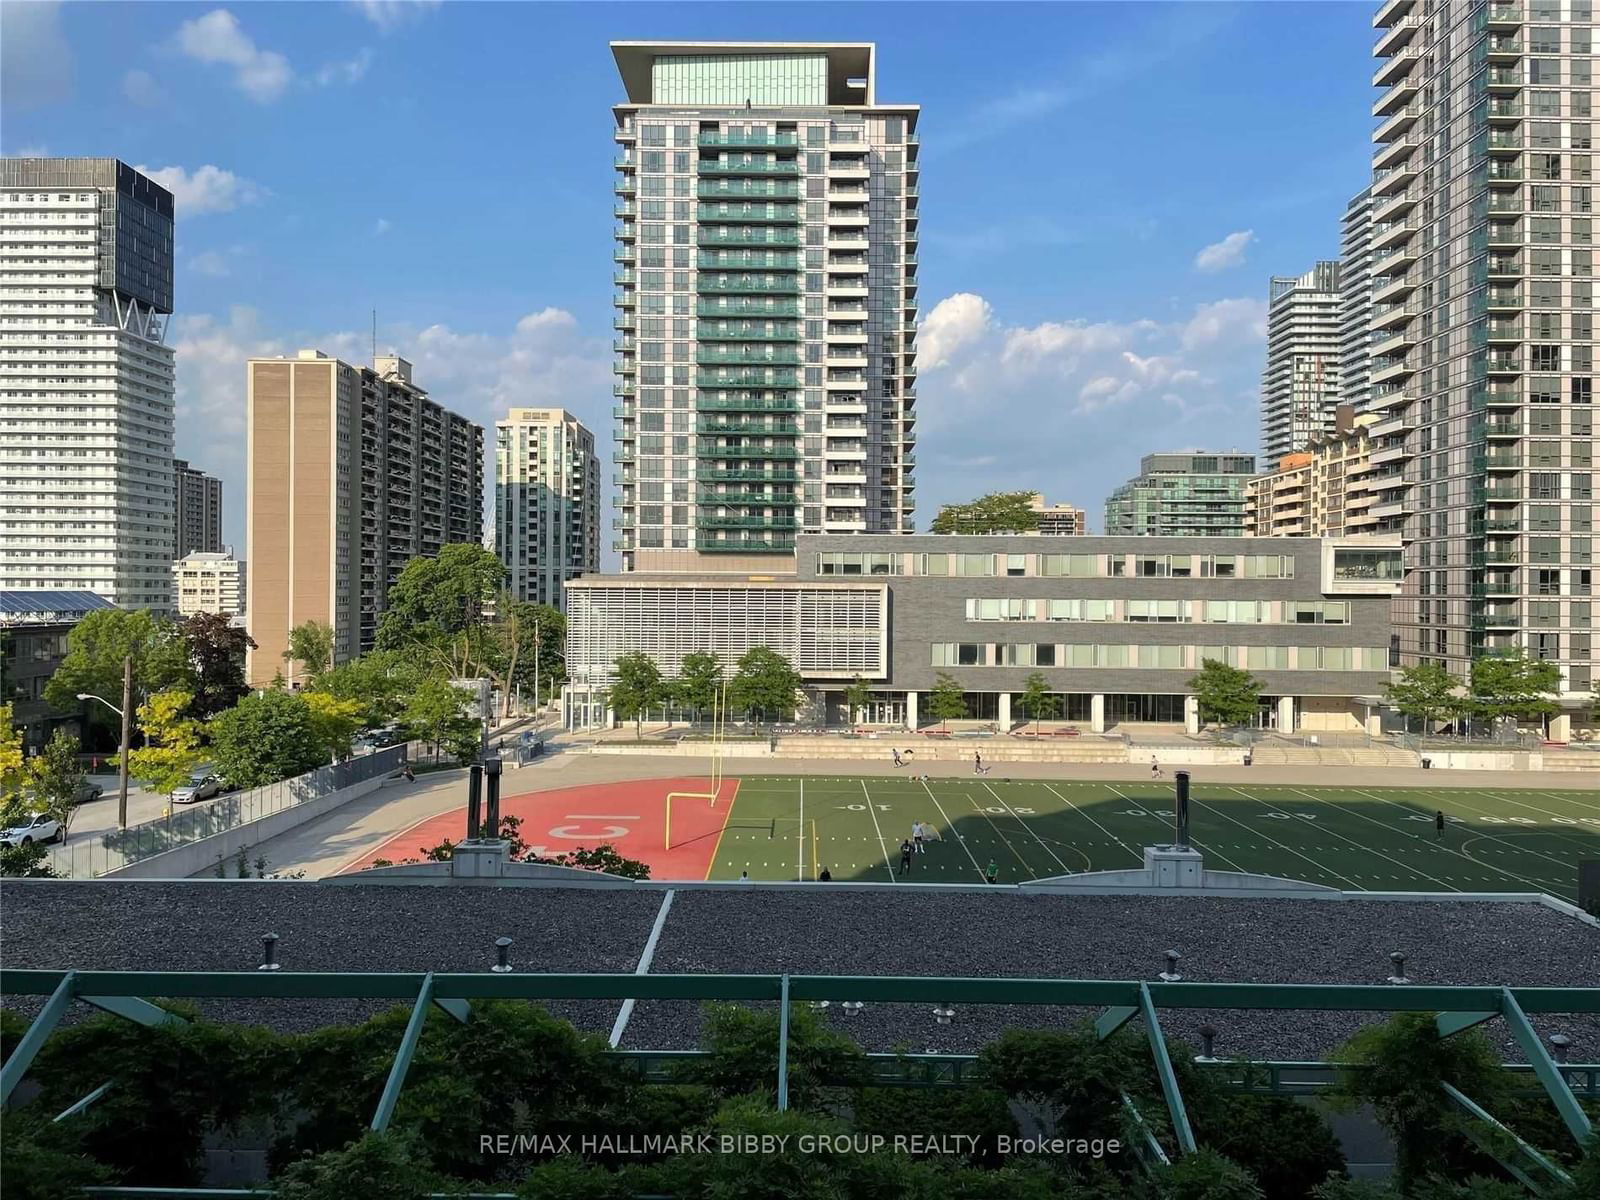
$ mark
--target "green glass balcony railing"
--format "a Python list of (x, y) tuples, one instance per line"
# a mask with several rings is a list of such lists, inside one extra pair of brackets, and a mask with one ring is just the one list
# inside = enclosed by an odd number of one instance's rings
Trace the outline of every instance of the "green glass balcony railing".
[(766, 294), (799, 294), (800, 286), (798, 279), (753, 275), (736, 275), (700, 274), (696, 281), (696, 291), (703, 294), (723, 293)]
[(695, 335), (702, 341), (744, 341), (789, 342), (798, 341), (801, 336), (798, 324), (781, 323), (769, 328), (763, 325), (752, 325), (744, 322), (716, 323), (701, 320)]
[(792, 447), (759, 447), (747, 446), (719, 446), (698, 448), (697, 455), (701, 458), (732, 460), (793, 460), (799, 458), (799, 452)]
[(699, 346), (696, 352), (696, 362), (708, 365), (800, 365), (800, 354), (797, 346), (765, 346), (733, 347)]
[(713, 270), (761, 269), (768, 270), (798, 270), (800, 265), (798, 253), (783, 251), (747, 251), (719, 250), (699, 252), (697, 263), (699, 268)]
[(795, 160), (754, 159), (747, 161), (719, 160), (701, 160), (698, 165), (699, 174), (703, 177), (720, 176), (791, 176), (799, 174), (799, 165)]
[(799, 480), (799, 473), (793, 470), (773, 469), (764, 470), (756, 469), (724, 468), (726, 469), (698, 469), (695, 476), (696, 481), (704, 483), (735, 482), (747, 483), (758, 482), (791, 483)]
[(727, 398), (721, 397), (701, 396), (696, 402), (697, 412), (751, 412), (796, 413), (801, 409), (798, 399), (774, 399), (752, 394), (735, 393), (733, 397)]
[(780, 493), (736, 491), (702, 492), (697, 494), (697, 502), (702, 505), (720, 505), (737, 504), (764, 505), (774, 507), (793, 507), (799, 504), (799, 497), (792, 492)]
[(697, 305), (696, 314), (702, 318), (739, 317), (796, 317), (800, 315), (800, 304), (796, 301), (770, 300), (702, 300)]
[(711, 435), (715, 436), (736, 434), (762, 436), (795, 437), (801, 432), (797, 424), (780, 422), (765, 423), (760, 421), (708, 420), (697, 424), (695, 432), (703, 436)]
[(800, 208), (796, 205), (753, 203), (733, 203), (713, 204), (701, 203), (696, 210), (700, 222), (730, 222), (741, 221), (778, 224), (797, 224), (800, 218)]
[(719, 539), (713, 540), (699, 541), (696, 548), (702, 552), (713, 553), (785, 553), (794, 551), (796, 543), (792, 540), (774, 539)]
[(698, 374), (696, 381), (697, 387), (714, 389), (725, 388), (794, 388), (800, 385), (798, 371), (779, 368), (742, 371), (735, 370), (703, 371)]
[(793, 516), (743, 516), (702, 514), (696, 518), (696, 525), (701, 528), (712, 528), (793, 530), (798, 526)]
[(799, 199), (800, 187), (798, 180), (724, 179), (700, 179), (697, 184), (696, 194), (702, 199), (776, 198), (785, 199)]
[(798, 134), (778, 132), (724, 130), (719, 132), (708, 132), (699, 134), (698, 145), (702, 147), (747, 148), (773, 147), (784, 148), (797, 148), (799, 144)]
[(714, 227), (701, 229), (697, 241), (701, 247), (761, 247), (765, 246), (798, 247), (800, 243), (798, 230), (763, 227), (755, 228)]

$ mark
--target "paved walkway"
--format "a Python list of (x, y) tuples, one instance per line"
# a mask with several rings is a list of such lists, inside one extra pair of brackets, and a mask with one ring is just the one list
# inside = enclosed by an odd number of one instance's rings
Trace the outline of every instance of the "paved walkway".
[[(398, 779), (318, 820), (251, 848), (250, 857), (265, 856), (272, 872), (303, 871), (313, 879), (336, 874), (389, 839), (426, 820), (455, 809), (463, 812), (457, 837), (465, 833), (466, 771), (452, 770), (422, 775), (412, 784)], [(1385, 767), (1310, 768), (1297, 766), (1200, 766), (1190, 769), (1196, 782), (1342, 786), (1569, 790), (1594, 794), (1597, 781), (1592, 774), (1555, 772), (1431, 770)], [(592, 783), (690, 776), (709, 769), (708, 760), (678, 755), (590, 754), (582, 747), (556, 742), (549, 747), (554, 753), (505, 774), (502, 790), (505, 797)], [(882, 760), (726, 758), (723, 771), (730, 777), (761, 775), (906, 775), (891, 764), (886, 747)], [(1000, 756), (987, 757), (995, 779), (1030, 778), (1122, 781), (1149, 780), (1149, 766), (1132, 764), (1008, 763)], [(937, 779), (971, 775), (966, 760), (918, 763), (914, 769)]]

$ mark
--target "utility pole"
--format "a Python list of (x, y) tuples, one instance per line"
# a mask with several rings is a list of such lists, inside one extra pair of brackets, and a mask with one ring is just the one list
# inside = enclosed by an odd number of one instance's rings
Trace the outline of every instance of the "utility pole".
[(131, 655), (124, 658), (123, 671), (123, 685), (121, 715), (121, 739), (118, 819), (119, 829), (127, 829), (127, 794), (128, 790), (132, 686)]
[(542, 630), (541, 623), (536, 620), (534, 627), (534, 729), (536, 733), (541, 723), (542, 709), (542, 695), (540, 689), (540, 678), (539, 673), (542, 648)]

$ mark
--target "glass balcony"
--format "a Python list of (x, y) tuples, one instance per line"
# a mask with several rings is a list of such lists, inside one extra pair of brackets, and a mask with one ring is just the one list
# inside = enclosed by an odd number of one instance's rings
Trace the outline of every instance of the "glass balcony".
[(1520, 57), (1523, 51), (1523, 43), (1516, 38), (1496, 37), (1491, 36), (1488, 40), (1486, 48), (1487, 57), (1492, 61), (1507, 61)]
[(791, 176), (799, 174), (799, 164), (793, 160), (766, 159), (741, 162), (725, 160), (702, 160), (697, 164), (700, 177), (729, 176)]
[(1491, 67), (1488, 71), (1486, 77), (1486, 85), (1492, 90), (1514, 91), (1519, 90), (1523, 86), (1522, 71), (1516, 67)]
[(730, 468), (731, 469), (701, 469), (696, 471), (696, 482), (770, 482), (791, 483), (800, 480), (798, 471), (778, 469), (763, 470)]
[(798, 206), (750, 203), (746, 204), (701, 204), (697, 207), (698, 219), (703, 222), (796, 223), (800, 220)]
[(716, 302), (700, 301), (697, 306), (697, 316), (702, 318), (713, 317), (796, 317), (800, 315), (800, 304), (795, 301), (722, 301)]
[(1487, 181), (1494, 186), (1513, 184), (1519, 184), (1523, 177), (1520, 164), (1513, 162), (1495, 162), (1490, 164), (1487, 174)]
[(778, 132), (725, 130), (720, 132), (704, 132), (699, 135), (698, 145), (702, 147), (747, 148), (777, 147), (782, 148), (796, 148), (799, 144), (798, 135), (794, 133)]
[(1501, 311), (1522, 309), (1523, 305), (1519, 289), (1490, 289), (1485, 300), (1486, 306), (1490, 311), (1497, 310)]
[(695, 521), (698, 527), (711, 529), (732, 528), (752, 528), (782, 530), (791, 530), (797, 527), (793, 516), (761, 516), (700, 514)]
[(1522, 435), (1522, 426), (1519, 422), (1511, 421), (1489, 422), (1483, 426), (1483, 432), (1488, 437), (1517, 438)]
[(721, 270), (756, 269), (775, 270), (799, 270), (799, 254), (778, 251), (756, 252), (716, 251), (703, 251), (698, 255), (697, 264), (700, 269)]
[(697, 338), (702, 341), (741, 341), (794, 342), (800, 340), (801, 334), (797, 324), (782, 324), (770, 329), (763, 326), (751, 326), (746, 323), (738, 322), (721, 326), (702, 320), (697, 330)]
[(696, 400), (696, 410), (704, 412), (752, 412), (797, 413), (800, 407), (798, 400), (788, 399), (773, 399), (750, 396), (741, 398), (722, 398), (702, 397)]
[(793, 507), (799, 504), (799, 497), (792, 493), (777, 493), (731, 491), (727, 492), (702, 492), (697, 494), (697, 502), (702, 505), (731, 504), (742, 504), (765, 505), (775, 507)]
[(705, 436), (718, 436), (736, 434), (794, 437), (801, 433), (797, 424), (785, 422), (710, 420), (697, 423), (695, 433)]
[(754, 346), (745, 348), (701, 346), (696, 351), (696, 362), (708, 365), (800, 365), (799, 348), (790, 346)]
[(1524, 147), (1523, 139), (1519, 131), (1507, 131), (1493, 130), (1488, 134), (1487, 145), (1491, 151), (1500, 152), (1520, 152)]
[(696, 290), (700, 293), (795, 294), (801, 292), (798, 278), (779, 279), (767, 276), (735, 275), (725, 276), (702, 274), (697, 277)]
[(774, 459), (783, 460), (792, 460), (800, 457), (799, 451), (792, 447), (715, 446), (698, 448), (697, 456), (701, 458), (742, 460)]
[(1519, 120), (1523, 114), (1523, 104), (1520, 97), (1495, 97), (1490, 99), (1486, 109), (1488, 118), (1492, 121)]
[(793, 552), (795, 548), (794, 540), (768, 539), (720, 539), (698, 542), (696, 549), (706, 553), (748, 553)]
[(701, 199), (740, 198), (773, 198), (798, 199), (800, 195), (799, 181), (770, 180), (702, 179), (697, 184), (697, 194)]
[(772, 369), (765, 371), (745, 371), (701, 372), (697, 377), (697, 386), (704, 388), (791, 388), (799, 386), (799, 373), (793, 370)]
[(797, 247), (801, 244), (797, 229), (712, 227), (700, 229), (698, 240), (699, 246), (764, 246), (768, 245)]
[(1523, 402), (1523, 393), (1520, 386), (1492, 385), (1485, 389), (1483, 394), (1486, 404), (1490, 407), (1520, 406)]

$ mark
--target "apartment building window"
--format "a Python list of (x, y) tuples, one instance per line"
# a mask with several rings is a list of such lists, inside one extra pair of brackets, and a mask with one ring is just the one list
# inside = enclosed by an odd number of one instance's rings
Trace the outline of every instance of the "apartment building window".
[(818, 575), (896, 575), (901, 573), (899, 554), (850, 552), (826, 552), (818, 554)]
[(1135, 600), (1126, 601), (1126, 620), (1130, 622), (1181, 622), (1187, 620), (1186, 603), (1178, 600)]
[(985, 665), (986, 644), (974, 643), (932, 643), (931, 648), (931, 666), (972, 666)]
[(1266, 621), (1267, 611), (1266, 602), (1254, 601), (1210, 600), (1205, 602), (1204, 620), (1209, 623), (1260, 623)]
[(1113, 602), (1109, 600), (1079, 599), (1052, 599), (1047, 602), (1046, 619), (1053, 621), (1080, 621), (1103, 622), (1113, 620)]
[(1348, 624), (1350, 619), (1350, 602), (1323, 601), (1321, 602), (1295, 603), (1290, 606), (1290, 619), (1293, 623), (1306, 624)]
[(994, 621), (1032, 621), (1037, 619), (1040, 601), (1011, 598), (971, 598), (966, 601), (966, 619), (971, 620)]

